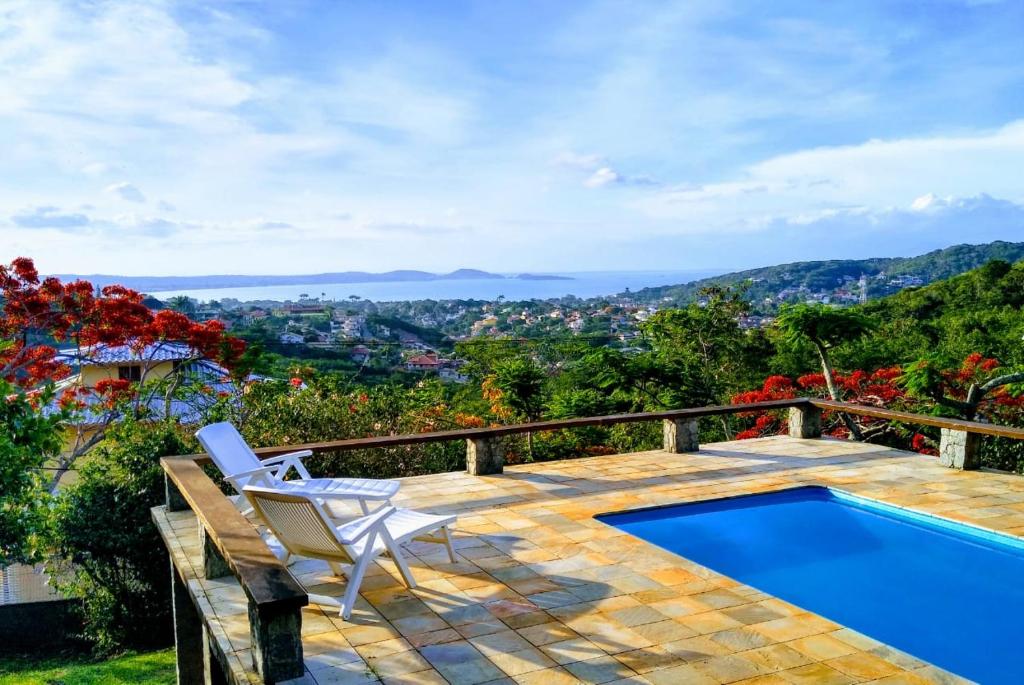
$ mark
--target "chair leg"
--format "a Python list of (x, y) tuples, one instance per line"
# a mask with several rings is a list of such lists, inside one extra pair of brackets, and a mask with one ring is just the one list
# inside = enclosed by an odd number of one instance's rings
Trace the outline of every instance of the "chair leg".
[(417, 583), (408, 566), (400, 547), (385, 529), (381, 532), (384, 539), (386, 549), (395, 563), (407, 587), (411, 589), (417, 587)]
[(343, 571), (341, 567), (337, 562), (329, 561), (328, 565), (332, 572), (336, 576), (344, 576)]
[[(348, 585), (343, 599), (340, 614), (342, 618), (346, 620), (350, 618), (353, 607), (358, 595), (359, 588), (368, 566), (372, 558), (372, 554), (365, 552), (356, 562), (348, 579)], [(367, 550), (371, 550), (374, 542), (374, 537), (371, 533), (370, 537), (367, 541)]]
[(455, 552), (453, 546), (449, 528), (448, 526), (443, 526), (441, 530), (443, 535), (444, 543), (447, 549), (450, 559), (452, 563), (457, 563)]

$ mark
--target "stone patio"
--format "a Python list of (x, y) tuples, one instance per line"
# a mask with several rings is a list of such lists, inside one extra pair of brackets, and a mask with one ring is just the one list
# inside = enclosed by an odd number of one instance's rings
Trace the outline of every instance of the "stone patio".
[[(458, 512), (456, 547), (461, 561), (453, 565), (440, 545), (417, 543), (407, 550), (419, 587), (411, 591), (400, 584), (395, 567), (386, 560), (372, 569), (350, 622), (341, 620), (334, 608), (311, 605), (303, 611), (303, 643), (308, 683), (497, 683), (606, 683), (782, 685), (788, 683), (948, 683), (965, 681), (850, 630), (671, 554), (595, 520), (594, 514), (812, 484), (836, 486), (867, 497), (1017, 535), (1024, 534), (1024, 478), (985, 472), (963, 472), (942, 468), (934, 458), (865, 444), (782, 437), (704, 445), (698, 454), (647, 452), (507, 467), (503, 475), (481, 477), (452, 473), (405, 479), (396, 504), (438, 513)], [(206, 580), (194, 572), (187, 585), (199, 603), (211, 637), (229, 657), (233, 680), (259, 682), (252, 669), (245, 597), (233, 577)], [(163, 514), (159, 524), (180, 567), (202, 569), (194, 516), (187, 511)], [(341, 595), (345, 585), (320, 562), (303, 560), (290, 567), (299, 580), (319, 594)]]

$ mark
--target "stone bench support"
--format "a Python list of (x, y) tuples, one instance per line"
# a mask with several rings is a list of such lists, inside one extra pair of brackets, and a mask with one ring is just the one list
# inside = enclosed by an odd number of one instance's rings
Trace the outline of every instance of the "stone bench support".
[(204, 526), (200, 522), (198, 526), (199, 537), (202, 544), (202, 555), (204, 574), (205, 579), (212, 579), (229, 576), (233, 574), (232, 570), (222, 555), (220, 551), (210, 539)]
[(204, 629), (202, 621), (185, 585), (182, 581), (172, 561), (170, 565), (176, 660), (176, 680), (179, 685), (203, 684), (207, 682), (206, 675), (206, 666), (204, 662)]
[(249, 602), (249, 616), (254, 666), (266, 683), (277, 683), (300, 678), (304, 675), (303, 652), (301, 638), (301, 610), (293, 607), (278, 611), (259, 607)]
[(982, 435), (953, 429), (941, 428), (941, 434), (939, 456), (940, 464), (946, 467), (963, 470), (973, 470), (980, 467), (980, 457), (979, 453)]
[(497, 438), (483, 438), (481, 439), (467, 439), (467, 472), (472, 475), (480, 475), (499, 474), (503, 472), (504, 456), (504, 448)]
[(663, 449), (670, 453), (687, 453), (699, 451), (699, 424), (697, 419), (664, 419), (663, 424)]
[(789, 408), (789, 435), (794, 438), (811, 439), (822, 437), (822, 410), (818, 407), (809, 404), (798, 407)]

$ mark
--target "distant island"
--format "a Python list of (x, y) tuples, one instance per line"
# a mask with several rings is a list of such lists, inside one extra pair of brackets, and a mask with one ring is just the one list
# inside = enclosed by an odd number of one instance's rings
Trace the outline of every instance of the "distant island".
[(97, 274), (82, 275), (72, 274), (53, 274), (62, 280), (86, 279), (99, 287), (117, 284), (144, 292), (153, 293), (165, 291), (213, 289), (289, 285), (309, 285), (353, 283), (439, 281), (444, 280), (479, 280), (500, 279), (554, 281), (575, 280), (567, 276), (522, 273), (513, 275), (504, 275), (473, 269), (460, 269), (447, 273), (440, 274), (416, 270), (398, 270), (380, 273), (353, 271), (300, 275), (214, 275), (192, 276), (128, 276)]

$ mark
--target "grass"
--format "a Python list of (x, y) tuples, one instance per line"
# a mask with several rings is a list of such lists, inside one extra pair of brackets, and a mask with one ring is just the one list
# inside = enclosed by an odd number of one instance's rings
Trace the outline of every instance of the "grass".
[(175, 683), (175, 655), (173, 649), (117, 657), (103, 661), (97, 661), (81, 656), (38, 658), (34, 656), (10, 657), (0, 657), (0, 685), (102, 685), (128, 683), (139, 685), (169, 685)]

